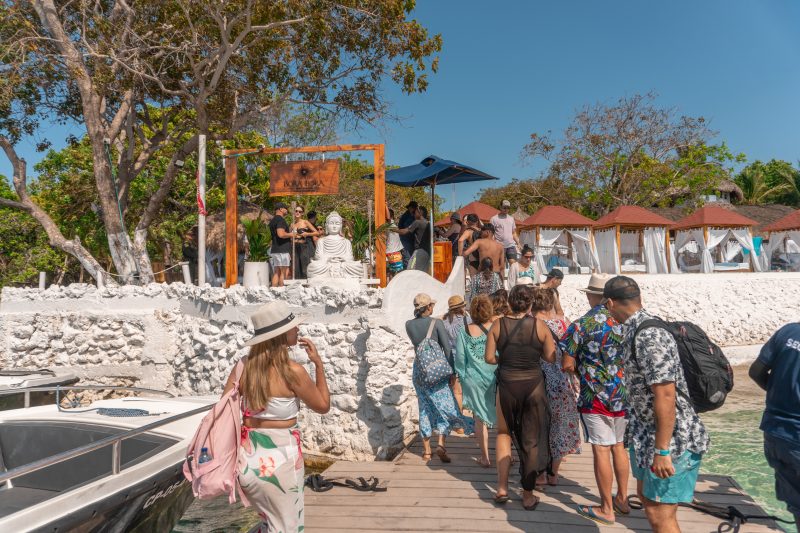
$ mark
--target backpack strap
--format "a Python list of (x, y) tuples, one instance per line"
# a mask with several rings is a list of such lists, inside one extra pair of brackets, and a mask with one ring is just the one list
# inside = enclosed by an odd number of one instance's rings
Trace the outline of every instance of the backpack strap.
[(431, 320), (425, 339), (430, 339), (435, 325), (435, 320), (437, 319), (431, 318)]
[(462, 316), (462, 320), (464, 328), (466, 329), (468, 326), (466, 315), (467, 314), (463, 315)]

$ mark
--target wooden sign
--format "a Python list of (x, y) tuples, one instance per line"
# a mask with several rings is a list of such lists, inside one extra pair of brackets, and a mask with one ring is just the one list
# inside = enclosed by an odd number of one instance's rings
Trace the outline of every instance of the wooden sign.
[(282, 162), (275, 162), (270, 165), (270, 196), (299, 195), (318, 195), (339, 194), (339, 162), (337, 158), (329, 160), (317, 160)]

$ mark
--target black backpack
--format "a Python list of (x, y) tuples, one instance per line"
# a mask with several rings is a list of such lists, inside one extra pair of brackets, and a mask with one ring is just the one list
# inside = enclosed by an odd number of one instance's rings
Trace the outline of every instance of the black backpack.
[(649, 319), (641, 323), (635, 331), (632, 353), (636, 359), (635, 338), (641, 330), (651, 327), (659, 327), (668, 331), (676, 341), (680, 359), (689, 392), (689, 399), (697, 413), (715, 410), (723, 405), (728, 393), (733, 389), (733, 371), (727, 359), (720, 348), (715, 344), (699, 326), (689, 322), (667, 322), (660, 319)]

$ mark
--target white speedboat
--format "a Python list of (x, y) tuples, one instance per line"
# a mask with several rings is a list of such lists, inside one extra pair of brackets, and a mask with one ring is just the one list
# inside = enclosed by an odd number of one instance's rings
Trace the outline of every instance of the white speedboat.
[(62, 371), (55, 371), (47, 369), (0, 369), (0, 393), (13, 391), (17, 394), (0, 394), (0, 410), (4, 410), (23, 407), (51, 404), (55, 402), (55, 392), (51, 390), (31, 391), (32, 387), (44, 387), (69, 386), (78, 382), (78, 377), (74, 374)]
[(0, 531), (79, 532), (169, 532), (193, 499), (190, 485), (183, 476), (182, 467), (188, 445), (205, 413), (216, 401), (217, 397), (160, 397), (151, 395), (96, 401), (79, 409), (64, 410), (57, 405), (37, 406), (0, 412)]

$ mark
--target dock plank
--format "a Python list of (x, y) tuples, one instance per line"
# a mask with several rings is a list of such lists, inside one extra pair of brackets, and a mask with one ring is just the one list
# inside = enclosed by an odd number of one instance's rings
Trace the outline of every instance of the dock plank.
[[(500, 507), (493, 502), (496, 473), (494, 468), (483, 468), (475, 460), (479, 452), (473, 438), (449, 437), (446, 445), (453, 463), (443, 464), (435, 457), (428, 464), (421, 459), (422, 445), (416, 440), (392, 462), (337, 462), (324, 472), (325, 478), (375, 476), (386, 483), (388, 490), (380, 493), (360, 492), (340, 486), (322, 494), (305, 490), (305, 525), (308, 532), (365, 531), (436, 531), (485, 532), (489, 531), (588, 532), (651, 531), (643, 511), (633, 511), (630, 516), (619, 516), (614, 526), (601, 526), (579, 516), (574, 510), (577, 505), (599, 503), (593, 471), (591, 451), (585, 447), (584, 453), (570, 456), (562, 465), (559, 485), (537, 493), (541, 499), (540, 506), (533, 512), (523, 510), (516, 466), (512, 466), (509, 503)], [(705, 502), (726, 507), (732, 504), (746, 514), (766, 514), (729, 476), (701, 475), (697, 485), (696, 497)], [(679, 508), (678, 516), (686, 531), (715, 533), (720, 523), (720, 519), (686, 508)], [(774, 523), (747, 523), (740, 529), (740, 533), (780, 531)], [(635, 479), (629, 479), (629, 493), (635, 494)]]

